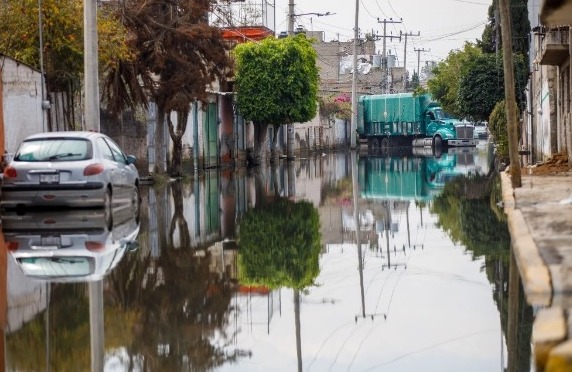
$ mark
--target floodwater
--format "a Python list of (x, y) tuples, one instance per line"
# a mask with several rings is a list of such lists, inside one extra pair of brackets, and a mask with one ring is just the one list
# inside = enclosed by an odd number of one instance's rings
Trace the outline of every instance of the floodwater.
[(7, 371), (477, 371), (532, 371), (530, 338), (534, 310), (525, 303), (510, 249), (510, 239), (500, 202), (500, 184), (491, 169), (492, 149), (485, 141), (476, 148), (458, 152), (450, 149), (438, 157), (409, 149), (375, 154), (334, 153), (298, 160), (292, 164), (251, 170), (212, 170), (187, 182), (143, 188), (141, 214), (135, 217), (129, 208), (114, 208), (112, 224), (102, 210), (30, 211), (23, 215), (6, 214), (1, 217), (7, 254), (0, 263), (5, 274), (2, 319), (5, 325), (1, 361)]

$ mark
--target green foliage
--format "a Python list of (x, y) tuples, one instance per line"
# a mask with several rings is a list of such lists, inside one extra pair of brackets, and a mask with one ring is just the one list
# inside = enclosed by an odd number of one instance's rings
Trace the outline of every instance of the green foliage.
[[(530, 22), (528, 16), (527, 0), (511, 0), (510, 5), (511, 25), (512, 49), (515, 54), (522, 54), (528, 65), (528, 59), (527, 55), (529, 48), (528, 41), (530, 30)], [(500, 52), (502, 48), (502, 38), (500, 34), (502, 31), (502, 25), (499, 25), (498, 31), (499, 35), (497, 35), (496, 27), (497, 21), (500, 21), (500, 15), (498, 20), (495, 17), (495, 10), (498, 6), (498, 0), (494, 0), (492, 5), (488, 8), (488, 21), (483, 31), (482, 38), (478, 45), (484, 53), (494, 53), (497, 49), (496, 41), (498, 36), (499, 45), (497, 50)]]
[[(496, 24), (495, 14), (496, 4), (498, 0), (494, 0), (494, 3), (489, 6), (488, 10), (487, 23), (484, 28), (481, 40), (477, 41), (478, 45), (484, 53), (495, 53), (496, 49), (496, 40), (497, 36), (495, 28)], [(499, 33), (498, 38), (500, 42), (501, 37)], [(500, 43), (499, 45), (499, 51), (500, 49)]]
[(426, 94), (430, 93), (429, 92), (425, 87), (419, 85), (414, 89), (413, 94), (415, 96), (420, 96)]
[(243, 117), (256, 123), (267, 124), (275, 126), (311, 120), (317, 114), (317, 94), (319, 77), (316, 62), (317, 54), (305, 36), (301, 35), (279, 39), (269, 38), (257, 43), (247, 43), (239, 45), (235, 48), (236, 66), (236, 80), (237, 102), (239, 110)]
[[(465, 70), (461, 75), (458, 94), (458, 108), (463, 117), (467, 117), (479, 121), (484, 121), (488, 119), (496, 103), (504, 99), (504, 73), (502, 56), (494, 54), (482, 54), (477, 56), (469, 62)], [(525, 103), (525, 90), (528, 70), (523, 55), (514, 55), (514, 68), (516, 100), (519, 106), (521, 110)]]
[[(466, 43), (464, 49), (451, 52), (445, 60), (439, 63), (434, 71), (434, 77), (428, 81), (428, 88), (433, 98), (440, 103), (445, 110), (456, 116), (481, 121), (487, 120), (496, 103), (504, 98), (504, 77), (503, 60), (501, 54), (483, 53), (476, 44)], [(522, 54), (514, 54), (514, 69), (516, 100), (521, 110), (525, 104), (525, 91), (528, 74), (528, 69), (525, 58)]]
[(446, 59), (440, 62), (434, 70), (434, 77), (428, 81), (428, 88), (433, 98), (440, 103), (444, 110), (456, 116), (463, 117), (465, 116), (458, 104), (458, 95), (461, 78), (473, 60), (482, 54), (481, 50), (474, 44), (466, 42), (462, 50), (455, 50), (450, 52)]
[(463, 177), (458, 177), (452, 181), (446, 184), (443, 193), (435, 198), (431, 208), (432, 212), (438, 214), (438, 223), (454, 242), (463, 244), (469, 251), (473, 252), (474, 257), (504, 255), (510, 245), (510, 236), (506, 222), (498, 219), (496, 214), (490, 207), (489, 200), (492, 192), (488, 191), (481, 197), (466, 198), (467, 186), (476, 183), (485, 185), (491, 182), (491, 186), (480, 187), (492, 191), (492, 181), (485, 178), (477, 180)]
[[(49, 91), (69, 91), (70, 87), (75, 90), (79, 90), (80, 83), (83, 72), (83, 12), (82, 2), (67, 0), (42, 0), (42, 10), (44, 65)], [(0, 52), (25, 63), (40, 70), (38, 4), (37, 0), (8, 0), (0, 2)], [(98, 15), (99, 51), (99, 64), (103, 69), (111, 63), (111, 58), (120, 57), (128, 59), (130, 54), (126, 44), (127, 33), (118, 20), (108, 12), (102, 10)]]
[(467, 67), (467, 71), (461, 76), (458, 94), (458, 105), (459, 111), (464, 113), (463, 117), (467, 117), (477, 121), (482, 121), (487, 120), (496, 103), (504, 98), (504, 85), (502, 62), (502, 57), (494, 54), (482, 54), (475, 57)]
[(238, 240), (240, 249), (239, 260), (239, 266), (241, 281), (248, 284), (264, 285), (270, 288), (287, 287), (300, 290), (312, 285), (319, 272), (319, 255), (321, 248), (319, 228), (319, 214), (312, 204), (304, 201), (296, 203), (284, 198), (280, 199), (248, 211), (240, 223), (239, 236)]
[[(497, 146), (496, 153), (498, 158), (503, 161), (507, 162), (509, 157), (508, 142), (508, 137), (506, 107), (505, 100), (498, 102), (489, 118), (489, 128), (494, 138), (495, 143)], [(518, 110), (514, 115), (518, 118)]]

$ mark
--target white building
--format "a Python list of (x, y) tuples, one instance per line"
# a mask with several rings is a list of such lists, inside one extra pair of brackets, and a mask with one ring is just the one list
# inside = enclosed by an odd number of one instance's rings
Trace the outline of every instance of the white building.
[(42, 108), (42, 77), (40, 72), (23, 63), (4, 55), (0, 54), (0, 152), (14, 153), (22, 140), (32, 134), (45, 131), (44, 127), (46, 120), (45, 112)]

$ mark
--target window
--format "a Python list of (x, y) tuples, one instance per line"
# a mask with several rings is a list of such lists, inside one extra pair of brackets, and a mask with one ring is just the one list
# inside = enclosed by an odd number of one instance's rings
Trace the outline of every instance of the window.
[(111, 161), (115, 161), (114, 158), (113, 154), (110, 148), (106, 142), (103, 138), (98, 138), (97, 141), (97, 145), (101, 150), (103, 158), (104, 158)]
[(46, 139), (37, 139), (25, 141), (22, 143), (14, 160), (35, 162), (46, 161), (80, 161), (92, 158), (92, 150), (91, 143), (87, 140), (76, 138), (48, 138)]
[(126, 157), (122, 151), (115, 142), (109, 139), (105, 139), (106, 144), (107, 143), (113, 154), (114, 160), (119, 163), (126, 164), (127, 164), (127, 160)]

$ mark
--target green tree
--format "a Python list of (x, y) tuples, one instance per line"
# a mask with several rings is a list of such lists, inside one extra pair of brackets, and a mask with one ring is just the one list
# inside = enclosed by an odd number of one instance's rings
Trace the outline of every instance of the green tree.
[[(496, 153), (499, 160), (508, 164), (509, 160), (508, 139), (507, 125), (506, 106), (505, 101), (503, 100), (496, 104), (489, 118), (489, 127), (494, 139), (496, 146)], [(518, 117), (518, 111), (515, 116)]]
[(315, 279), (319, 272), (319, 255), (321, 248), (319, 228), (319, 216), (317, 211), (310, 202), (293, 202), (285, 198), (279, 198), (270, 203), (264, 203), (260, 206), (247, 212), (241, 221), (238, 240), (240, 249), (239, 266), (241, 281), (251, 284), (263, 285), (271, 288), (288, 287), (294, 289), (301, 290), (313, 284)]
[(442, 105), (443, 109), (457, 116), (461, 117), (465, 116), (458, 104), (458, 96), (461, 78), (473, 60), (483, 53), (475, 44), (466, 42), (463, 49), (451, 51), (445, 60), (441, 61), (434, 70), (434, 77), (428, 80), (428, 89), (434, 99)]
[[(283, 124), (289, 124), (310, 121), (317, 113), (317, 94), (319, 77), (316, 62), (317, 55), (310, 42), (303, 34), (280, 39), (269, 38), (257, 43), (247, 43), (239, 45), (235, 48), (236, 64), (236, 80), (237, 102), (239, 111), (244, 118), (253, 122), (255, 135), (254, 152), (249, 162), (253, 164), (260, 164), (264, 158), (263, 144), (266, 139), (268, 126), (272, 125), (277, 129)], [(276, 148), (276, 135), (272, 148)]]
[[(163, 149), (165, 141), (160, 130), (166, 122), (173, 145), (173, 151), (169, 167), (169, 173), (174, 176), (182, 176), (182, 137), (186, 130), (186, 125), (192, 102), (199, 101), (206, 102), (208, 95), (207, 88), (216, 80), (223, 86), (231, 73), (232, 61), (228, 54), (228, 48), (219, 29), (208, 24), (208, 15), (215, 4), (210, 0), (185, 0), (174, 3), (166, 0), (128, 0), (123, 3), (119, 14), (131, 36), (129, 45), (136, 56), (135, 60), (124, 60), (118, 59), (116, 64), (109, 69), (104, 87), (104, 96), (112, 113), (119, 114), (123, 108), (147, 104), (146, 93), (158, 105), (156, 146), (157, 164), (156, 172), (164, 173), (163, 165), (165, 161)], [(177, 121), (176, 126), (171, 119), (171, 113), (177, 113)]]
[[(459, 85), (457, 106), (463, 117), (468, 117), (480, 121), (484, 121), (488, 119), (496, 103), (504, 99), (504, 83), (503, 62), (501, 57), (495, 54), (487, 53), (476, 56), (468, 63), (465, 70), (461, 75)], [(514, 55), (515, 83), (515, 90), (517, 93), (517, 101), (521, 110), (523, 109), (525, 102), (525, 91), (528, 69), (524, 57), (520, 54)]]
[[(434, 77), (428, 81), (428, 89), (434, 99), (440, 103), (445, 110), (457, 116), (470, 118), (476, 120), (487, 120), (497, 102), (504, 98), (504, 76), (502, 60), (498, 55), (490, 53), (483, 53), (477, 45), (472, 43), (466, 43), (463, 49), (450, 52), (447, 58), (438, 64), (434, 71)], [(525, 104), (525, 92), (528, 70), (524, 55), (516, 53), (514, 57), (515, 73), (515, 90), (517, 95), (516, 100), (521, 110)]]
[[(511, 28), (513, 51), (514, 53), (523, 55), (528, 65), (528, 59), (530, 24), (528, 16), (528, 4), (527, 0), (510, 0)], [(483, 31), (482, 39), (477, 43), (484, 53), (494, 53), (502, 50), (502, 39), (501, 35), (502, 25), (500, 25), (500, 16), (497, 18), (495, 17), (496, 9), (498, 9), (498, 0), (493, 0), (493, 4), (489, 6), (488, 13), (488, 21)], [(499, 27), (497, 28), (497, 21)]]
[[(42, 33), (44, 68), (48, 92), (65, 93), (63, 116), (65, 128), (74, 129), (73, 107), (74, 95), (80, 92), (83, 73), (83, 8), (81, 2), (69, 0), (42, 0)], [(40, 39), (38, 11), (38, 0), (7, 0), (0, 3), (0, 52), (40, 70)], [(108, 11), (106, 7), (102, 6), (97, 22), (99, 41), (99, 65), (103, 71), (113, 64), (116, 58), (129, 60), (132, 56), (126, 44), (127, 33), (117, 18)]]

